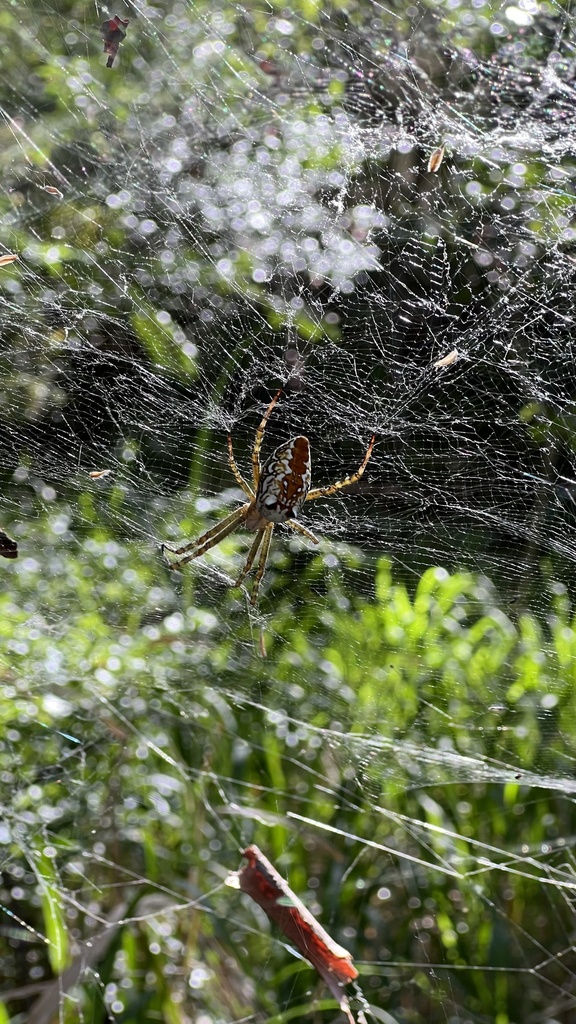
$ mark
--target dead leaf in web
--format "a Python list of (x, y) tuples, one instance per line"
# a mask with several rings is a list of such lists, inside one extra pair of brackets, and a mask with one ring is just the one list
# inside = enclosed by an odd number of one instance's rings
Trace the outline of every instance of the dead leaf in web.
[(93, 479), (101, 479), (107, 477), (113, 471), (110, 469), (104, 469), (102, 470), (98, 470), (89, 472), (89, 477)]
[(17, 260), (18, 256), (15, 254), (7, 254), (0, 257), (0, 267), (9, 265)]
[(268, 59), (265, 59), (258, 62), (259, 68), (265, 73), (269, 75), (275, 76), (279, 76), (281, 73), (279, 67), (272, 61)]
[(449, 366), (455, 363), (458, 359), (460, 354), (457, 349), (454, 349), (444, 357), (433, 363), (433, 368), (437, 368), (436, 369)]
[(430, 156), (427, 167), (428, 172), (435, 173), (438, 171), (443, 161), (445, 150), (445, 145), (442, 145), (435, 150)]
[(8, 536), (4, 531), (0, 530), (0, 556), (9, 559), (14, 559), (18, 557), (18, 547), (17, 542)]
[(47, 193), (58, 197), (63, 199), (64, 194), (57, 188), (53, 186), (45, 185), (47, 186), (41, 186), (41, 189)]
[(241, 890), (252, 898), (264, 911), (271, 921), (275, 921), (283, 932), (318, 971), (350, 1022), (355, 1023), (346, 997), (341, 987), (357, 978), (359, 973), (352, 962), (351, 954), (334, 941), (290, 888), (287, 883), (255, 845), (251, 845), (242, 852), (248, 863), (234, 876)]
[(120, 43), (124, 40), (126, 34), (125, 30), (129, 23), (129, 19), (123, 19), (116, 14), (114, 17), (103, 23), (100, 30), (103, 36), (104, 44), (104, 53), (109, 54), (106, 67), (111, 68), (118, 51)]

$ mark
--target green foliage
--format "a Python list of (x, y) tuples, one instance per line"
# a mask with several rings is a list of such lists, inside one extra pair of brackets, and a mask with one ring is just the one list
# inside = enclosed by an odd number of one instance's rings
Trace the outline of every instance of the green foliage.
[[(3, 640), (0, 769), (12, 795), (4, 810), (2, 904), (21, 917), (9, 893), (18, 878), (26, 894), (26, 925), (45, 938), (51, 970), (59, 975), (70, 958), (71, 926), (90, 935), (95, 919), (107, 919), (122, 899), (129, 906), (99, 967), (99, 987), (83, 977), (81, 1001), (93, 1020), (102, 1020), (106, 1003), (127, 1020), (178, 1020), (188, 1002), (212, 1016), (236, 1019), (258, 1008), (266, 1020), (333, 1008), (333, 1002), (308, 1002), (314, 975), (305, 964), (290, 959), (254, 906), (223, 884), (227, 871), (239, 867), (241, 846), (255, 840), (303, 895), (314, 876), (323, 919), (360, 962), (361, 984), (374, 1006), (399, 1013), (385, 960), (412, 962), (414, 924), (432, 962), (509, 967), (505, 982), (481, 971), (453, 974), (449, 998), (462, 999), (474, 1012), (488, 1014), (496, 1002), (512, 1021), (522, 1000), (533, 1007), (542, 997), (535, 976), (528, 986), (512, 972), (531, 956), (521, 939), (538, 912), (542, 944), (554, 951), (558, 917), (566, 913), (560, 890), (542, 888), (543, 861), (529, 854), (574, 828), (572, 804), (554, 793), (554, 776), (576, 752), (560, 712), (573, 716), (576, 616), (562, 588), (550, 586), (550, 613), (544, 625), (526, 612), (514, 620), (503, 612), (489, 580), (433, 567), (408, 586), (383, 558), (375, 566), (373, 598), (351, 597), (346, 580), (360, 556), (344, 548), (324, 597), (318, 587), (327, 572), (323, 555), (310, 555), (297, 582), (287, 553), (279, 555), (265, 595), (267, 658), (262, 660), (240, 595), (229, 592), (227, 617), (186, 596), (151, 552), (121, 545), (99, 527), (86, 535), (78, 557), (63, 549), (53, 553), (38, 527), (34, 554), (7, 568), (0, 620)], [(439, 1019), (448, 994), (417, 972), (410, 985), (415, 1005), (396, 1019)], [(7, 978), (25, 980), (7, 944), (0, 955)], [(205, 571), (199, 564), (188, 573), (200, 586)], [(290, 611), (297, 592), (302, 603), (297, 621)], [(225, 556), (231, 559), (241, 542), (231, 538)], [(56, 523), (64, 510), (54, 509), (44, 526)], [(519, 821), (524, 853), (516, 858)], [(292, 593), (280, 584), (286, 571)], [(253, 963), (261, 964), (255, 989)]]
[[(574, 414), (540, 397), (551, 349), (540, 359), (538, 387), (521, 379), (525, 324), (540, 323), (544, 275), (563, 310), (565, 282), (557, 268), (572, 212), (573, 147), (553, 149), (553, 158), (482, 147), (503, 106), (514, 113), (511, 52), (521, 73), (535, 61), (570, 95), (572, 75), (556, 61), (560, 34), (508, 28), (502, 43), (491, 29), (501, 4), (399, 2), (375, 9), (361, 0), (324, 6), (312, 0), (234, 7), (225, 2), (158, 5), (132, 22), (113, 73), (103, 67), (97, 8), (72, 0), (46, 6), (22, 0), (0, 11), (3, 250), (18, 252), (19, 262), (0, 268), (3, 454), (22, 475), (6, 487), (21, 548), (19, 562), (3, 564), (0, 609), (0, 999), (0, 1024), (23, 1024), (41, 996), (26, 986), (52, 983), (58, 1022), (137, 1022), (333, 1020), (337, 1008), (309, 966), (293, 957), (256, 907), (225, 882), (248, 842), (257, 842), (359, 964), (361, 988), (382, 1024), (443, 1024), (460, 1013), (497, 1024), (547, 1018), (551, 996), (573, 986), (573, 767), (576, 754), (576, 609), (552, 569), (543, 565), (539, 616), (480, 574), (434, 565), (417, 574), (326, 540), (317, 553), (276, 538), (259, 616), (229, 587), (247, 540), (233, 535), (178, 578), (168, 573), (150, 539), (199, 532), (205, 470), (214, 454), (214, 423), (285, 367), (286, 339), (296, 340), (307, 371), (349, 345), (357, 373), (366, 359), (372, 390), (422, 368), (404, 355), (415, 339), (389, 335), (393, 316), (381, 296), (423, 293), (421, 310), (453, 312), (482, 296), (482, 315), (508, 290), (529, 297), (513, 313), (503, 376), (491, 333), (452, 404), (448, 387), (432, 434), (409, 437), (415, 463), (428, 440), (427, 463), (446, 481), (455, 451), (472, 443), (444, 428), (469, 403), (467, 430), (502, 475), (513, 476), (525, 443), (539, 474), (574, 452)], [(83, 447), (125, 467), (165, 460), (148, 489), (113, 478), (102, 495), (79, 484)], [(445, 163), (434, 181), (424, 177), (425, 151), (440, 142), (431, 111), (455, 109)], [(362, 79), (366, 90), (356, 129), (374, 148), (344, 144), (340, 127)], [(419, 254), (440, 252), (442, 288), (433, 294), (427, 254), (417, 269), (396, 265), (415, 237)], [(329, 397), (351, 425), (359, 410), (346, 406), (348, 382), (336, 366)], [(190, 493), (167, 502), (163, 486), (175, 454)], [(159, 407), (179, 425), (165, 456), (164, 418), (145, 434)], [(485, 89), (460, 52), (469, 46), (485, 64)], [(399, 40), (411, 41), (405, 75), (389, 58)], [(389, 126), (414, 142), (410, 155), (387, 143)], [(439, 397), (432, 389), (411, 423), (425, 424)], [(176, 399), (198, 389), (194, 418)], [(68, 501), (40, 477), (48, 464)], [(316, 46), (329, 23), (334, 55)], [(235, 210), (247, 179), (256, 198)], [(478, 380), (484, 372), (483, 418), (477, 419)], [(290, 21), (290, 33), (276, 33), (271, 15)], [(124, 389), (115, 406), (109, 394), (120, 378)], [(385, 388), (377, 413), (389, 423)], [(472, 110), (471, 134), (458, 136)], [(355, 48), (358, 67), (343, 73)]]

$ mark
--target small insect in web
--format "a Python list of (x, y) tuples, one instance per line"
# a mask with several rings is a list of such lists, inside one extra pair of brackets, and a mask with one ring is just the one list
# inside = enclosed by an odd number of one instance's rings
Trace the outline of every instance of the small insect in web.
[(59, 198), (64, 198), (64, 195), (61, 190), (53, 186), (46, 185), (44, 186), (40, 186), (42, 190), (51, 195), (53, 195)]
[(449, 366), (455, 363), (458, 359), (460, 354), (457, 349), (454, 349), (442, 358), (433, 363), (433, 368), (438, 369)]
[(445, 150), (445, 145), (442, 145), (435, 150), (431, 155), (428, 161), (427, 168), (428, 172), (434, 173), (438, 172), (443, 161)]
[(272, 411), (282, 393), (281, 388), (272, 399), (256, 432), (252, 455), (252, 487), (241, 475), (234, 457), (232, 437), (228, 435), (228, 461), (235, 479), (250, 500), (234, 511), (214, 527), (192, 542), (174, 548), (167, 544), (161, 546), (162, 553), (168, 552), (178, 557), (168, 563), (170, 569), (178, 569), (206, 552), (242, 526), (256, 534), (243, 568), (233, 586), (239, 587), (252, 568), (260, 551), (250, 602), (251, 606), (256, 606), (260, 586), (265, 570), (275, 525), (280, 524), (318, 544), (320, 540), (294, 518), (303, 502), (331, 495), (355, 483), (362, 477), (372, 453), (377, 437), (373, 434), (362, 462), (355, 473), (333, 484), (311, 490), (311, 461), (309, 439), (304, 436), (297, 436), (277, 448), (262, 468), (260, 454), (266, 426)]

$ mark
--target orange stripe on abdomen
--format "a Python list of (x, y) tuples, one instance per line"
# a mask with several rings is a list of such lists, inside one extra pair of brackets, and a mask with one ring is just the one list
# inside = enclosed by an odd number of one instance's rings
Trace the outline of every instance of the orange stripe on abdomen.
[(293, 516), (304, 499), (310, 487), (310, 450), (308, 438), (300, 435), (275, 450), (263, 469), (257, 492), (255, 504), (257, 510), (270, 522), (284, 522)]
[(305, 496), (310, 486), (310, 449), (308, 439), (304, 436), (298, 436), (288, 443), (293, 447), (289, 460), (289, 467), (290, 471), (286, 476), (284, 483), (286, 500), (286, 505), (295, 505), (301, 502)]

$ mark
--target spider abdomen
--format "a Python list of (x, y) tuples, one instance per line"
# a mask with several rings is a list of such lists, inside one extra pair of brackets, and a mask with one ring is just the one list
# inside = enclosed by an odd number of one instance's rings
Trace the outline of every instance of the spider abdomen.
[[(304, 436), (297, 436), (276, 449), (263, 468), (254, 501), (254, 512), (270, 523), (283, 523), (294, 517), (309, 491), (311, 482), (311, 462), (309, 440)], [(247, 518), (247, 525), (250, 529), (250, 512)]]

